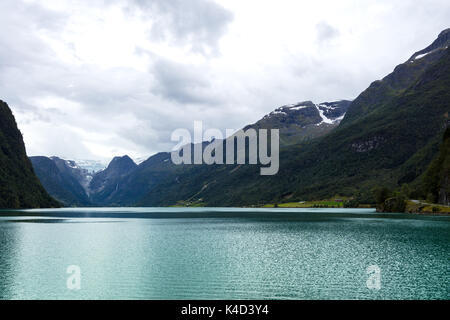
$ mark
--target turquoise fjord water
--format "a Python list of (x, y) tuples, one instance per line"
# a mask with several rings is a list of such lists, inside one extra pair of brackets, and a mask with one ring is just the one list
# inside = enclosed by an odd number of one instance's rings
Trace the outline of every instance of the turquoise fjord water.
[[(376, 214), (373, 210), (353, 209), (279, 209), (142, 208), (73, 209), (6, 211), (0, 211), (0, 298), (8, 299), (450, 299), (449, 290), (450, 217), (423, 217), (400, 214)], [(369, 276), (365, 271), (369, 265), (378, 265), (381, 270), (381, 290), (368, 290), (366, 283)], [(81, 290), (68, 290), (66, 283), (69, 276), (66, 272), (69, 265), (79, 266), (81, 271)]]

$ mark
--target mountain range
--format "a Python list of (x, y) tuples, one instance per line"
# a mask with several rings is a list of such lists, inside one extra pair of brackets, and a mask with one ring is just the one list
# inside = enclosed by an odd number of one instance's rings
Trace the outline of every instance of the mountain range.
[[(106, 169), (95, 172), (87, 169), (92, 167), (90, 161), (84, 160), (81, 165), (77, 162), (72, 160), (64, 160), (57, 157), (30, 157), (37, 175), (48, 192), (57, 199), (68, 206), (116, 206), (133, 205), (160, 183), (166, 180), (170, 176), (178, 172), (180, 168), (172, 164), (169, 153), (160, 153), (137, 165), (129, 156), (117, 157), (112, 160)], [(247, 126), (244, 130), (251, 128), (257, 129), (268, 128), (280, 128), (281, 145), (286, 146), (310, 140), (324, 135), (339, 125), (345, 114), (351, 101), (341, 101), (316, 104), (310, 101), (302, 102), (278, 108), (254, 124)]]
[(96, 172), (83, 169), (73, 161), (56, 158), (36, 157), (31, 158), (36, 173), (48, 192), (67, 206), (164, 206), (175, 205), (246, 206), (329, 198), (334, 196), (353, 197), (364, 203), (374, 203), (372, 189), (380, 185), (395, 189), (407, 184), (416, 189), (417, 196), (423, 196), (427, 192), (433, 193), (436, 199), (448, 201), (448, 178), (441, 178), (441, 174), (448, 173), (448, 157), (442, 143), (444, 134), (450, 123), (450, 50), (450, 28), (443, 31), (430, 46), (413, 54), (410, 59), (399, 65), (388, 76), (374, 82), (354, 100), (318, 103), (306, 101), (280, 107), (253, 124), (247, 125), (244, 129), (280, 129), (280, 169), (278, 174), (273, 176), (259, 176), (259, 165), (174, 165), (170, 159), (170, 153), (165, 152), (159, 153), (138, 164), (126, 156), (114, 158), (106, 169)]

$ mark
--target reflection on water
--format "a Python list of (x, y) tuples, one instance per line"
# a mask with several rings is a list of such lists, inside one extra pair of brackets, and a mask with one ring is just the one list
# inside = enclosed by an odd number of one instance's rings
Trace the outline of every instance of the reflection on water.
[[(450, 221), (449, 217), (424, 217), (396, 214), (376, 214), (372, 210), (314, 209), (264, 209), (104, 208), (91, 209), (75, 209), (8, 211), (0, 212), (0, 298), (8, 299), (229, 299), (448, 299)], [(81, 267), (81, 291), (71, 291), (66, 288), (67, 268), (70, 264)], [(366, 268), (371, 265), (378, 265), (381, 269), (381, 290), (368, 290)]]

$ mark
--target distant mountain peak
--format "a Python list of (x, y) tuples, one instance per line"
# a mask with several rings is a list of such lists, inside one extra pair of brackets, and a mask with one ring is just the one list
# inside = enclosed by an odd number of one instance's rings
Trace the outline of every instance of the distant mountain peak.
[(450, 28), (448, 28), (444, 30), (439, 34), (438, 38), (441, 37), (447, 36), (450, 35)]
[(306, 139), (309, 140), (323, 135), (338, 126), (341, 121), (344, 117), (351, 102), (347, 100), (341, 100), (333, 102), (325, 102), (318, 104), (311, 101), (304, 101), (292, 104), (281, 106), (265, 116), (255, 124), (247, 126), (245, 129), (251, 128), (260, 129), (280, 129), (280, 142), (283, 146), (301, 142)]
[(430, 45), (424, 49), (421, 50), (413, 54), (413, 56), (407, 61), (412, 62), (419, 60), (430, 54), (448, 49), (448, 48), (450, 44), (450, 28), (448, 28), (441, 32), (435, 41)]
[(413, 54), (407, 61), (396, 66), (393, 71), (382, 79), (375, 81), (353, 101), (342, 124), (345, 125), (357, 120), (375, 110), (383, 107), (380, 97), (394, 95), (407, 89), (416, 83), (430, 66), (438, 62), (446, 53), (450, 44), (450, 29), (446, 29), (440, 33), (438, 37), (427, 47)]
[(90, 187), (91, 197), (94, 202), (106, 201), (112, 197), (119, 191), (121, 178), (129, 174), (133, 171), (138, 167), (136, 163), (127, 155), (123, 156), (114, 157), (106, 169), (95, 174), (89, 186)]
[(127, 160), (133, 160), (127, 155), (123, 155), (125, 156), (117, 156), (113, 158), (113, 162), (115, 160), (122, 160), (120, 159)]
[(300, 102), (293, 104), (287, 105), (280, 107), (283, 108), (293, 109), (305, 107), (310, 107), (314, 106), (314, 103), (311, 101), (302, 101), (304, 102)]
[[(310, 125), (333, 124), (339, 123), (343, 118), (351, 101), (344, 100), (333, 102), (325, 102), (317, 104), (311, 101), (305, 101), (294, 104), (285, 105), (276, 109), (272, 112), (264, 117), (261, 121), (270, 119), (274, 117), (285, 118), (293, 117), (290, 122), (302, 126)], [(310, 118), (305, 123), (305, 118)], [(273, 128), (277, 128), (275, 125)]]
[(137, 166), (136, 163), (127, 155), (123, 155), (125, 156), (120, 156), (114, 157), (108, 166), (107, 170), (108, 169), (119, 168), (133, 168)]

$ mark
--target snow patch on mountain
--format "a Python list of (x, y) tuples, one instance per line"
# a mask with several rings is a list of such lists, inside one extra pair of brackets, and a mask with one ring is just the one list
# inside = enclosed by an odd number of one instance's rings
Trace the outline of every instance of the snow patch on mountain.
[(297, 111), (303, 109), (310, 107), (308, 106), (293, 106), (288, 108), (291, 110)]
[(418, 60), (424, 57), (433, 52), (434, 51), (431, 51), (426, 53), (418, 55), (414, 58), (414, 60)]
[(279, 115), (287, 115), (287, 114), (284, 110), (283, 112), (283, 108), (286, 108), (284, 107), (280, 107), (269, 114), (263, 117), (266, 119), (272, 117), (270, 116)]
[(328, 109), (329, 107), (325, 105), (315, 105), (319, 113), (321, 118), (322, 118), (322, 122), (316, 125), (319, 126), (324, 123), (329, 124), (333, 124), (334, 122), (333, 120), (328, 118), (324, 115), (324, 111), (319, 107), (322, 107)]
[(329, 110), (334, 110), (338, 107), (335, 105), (328, 106), (326, 105), (322, 104), (318, 106)]
[(66, 163), (70, 168), (74, 169), (78, 169), (80, 168), (76, 163), (76, 162), (71, 160), (67, 160)]
[(283, 111), (279, 110), (276, 110), (270, 114), (282, 114), (287, 115), (287, 113)]
[(333, 121), (334, 124), (339, 123), (344, 119), (345, 115), (345, 112), (342, 116), (335, 119)]
[(107, 167), (108, 163), (104, 161), (98, 160), (77, 159), (76, 159), (72, 160), (75, 162), (78, 168), (84, 169), (91, 173), (95, 173), (103, 170)]

